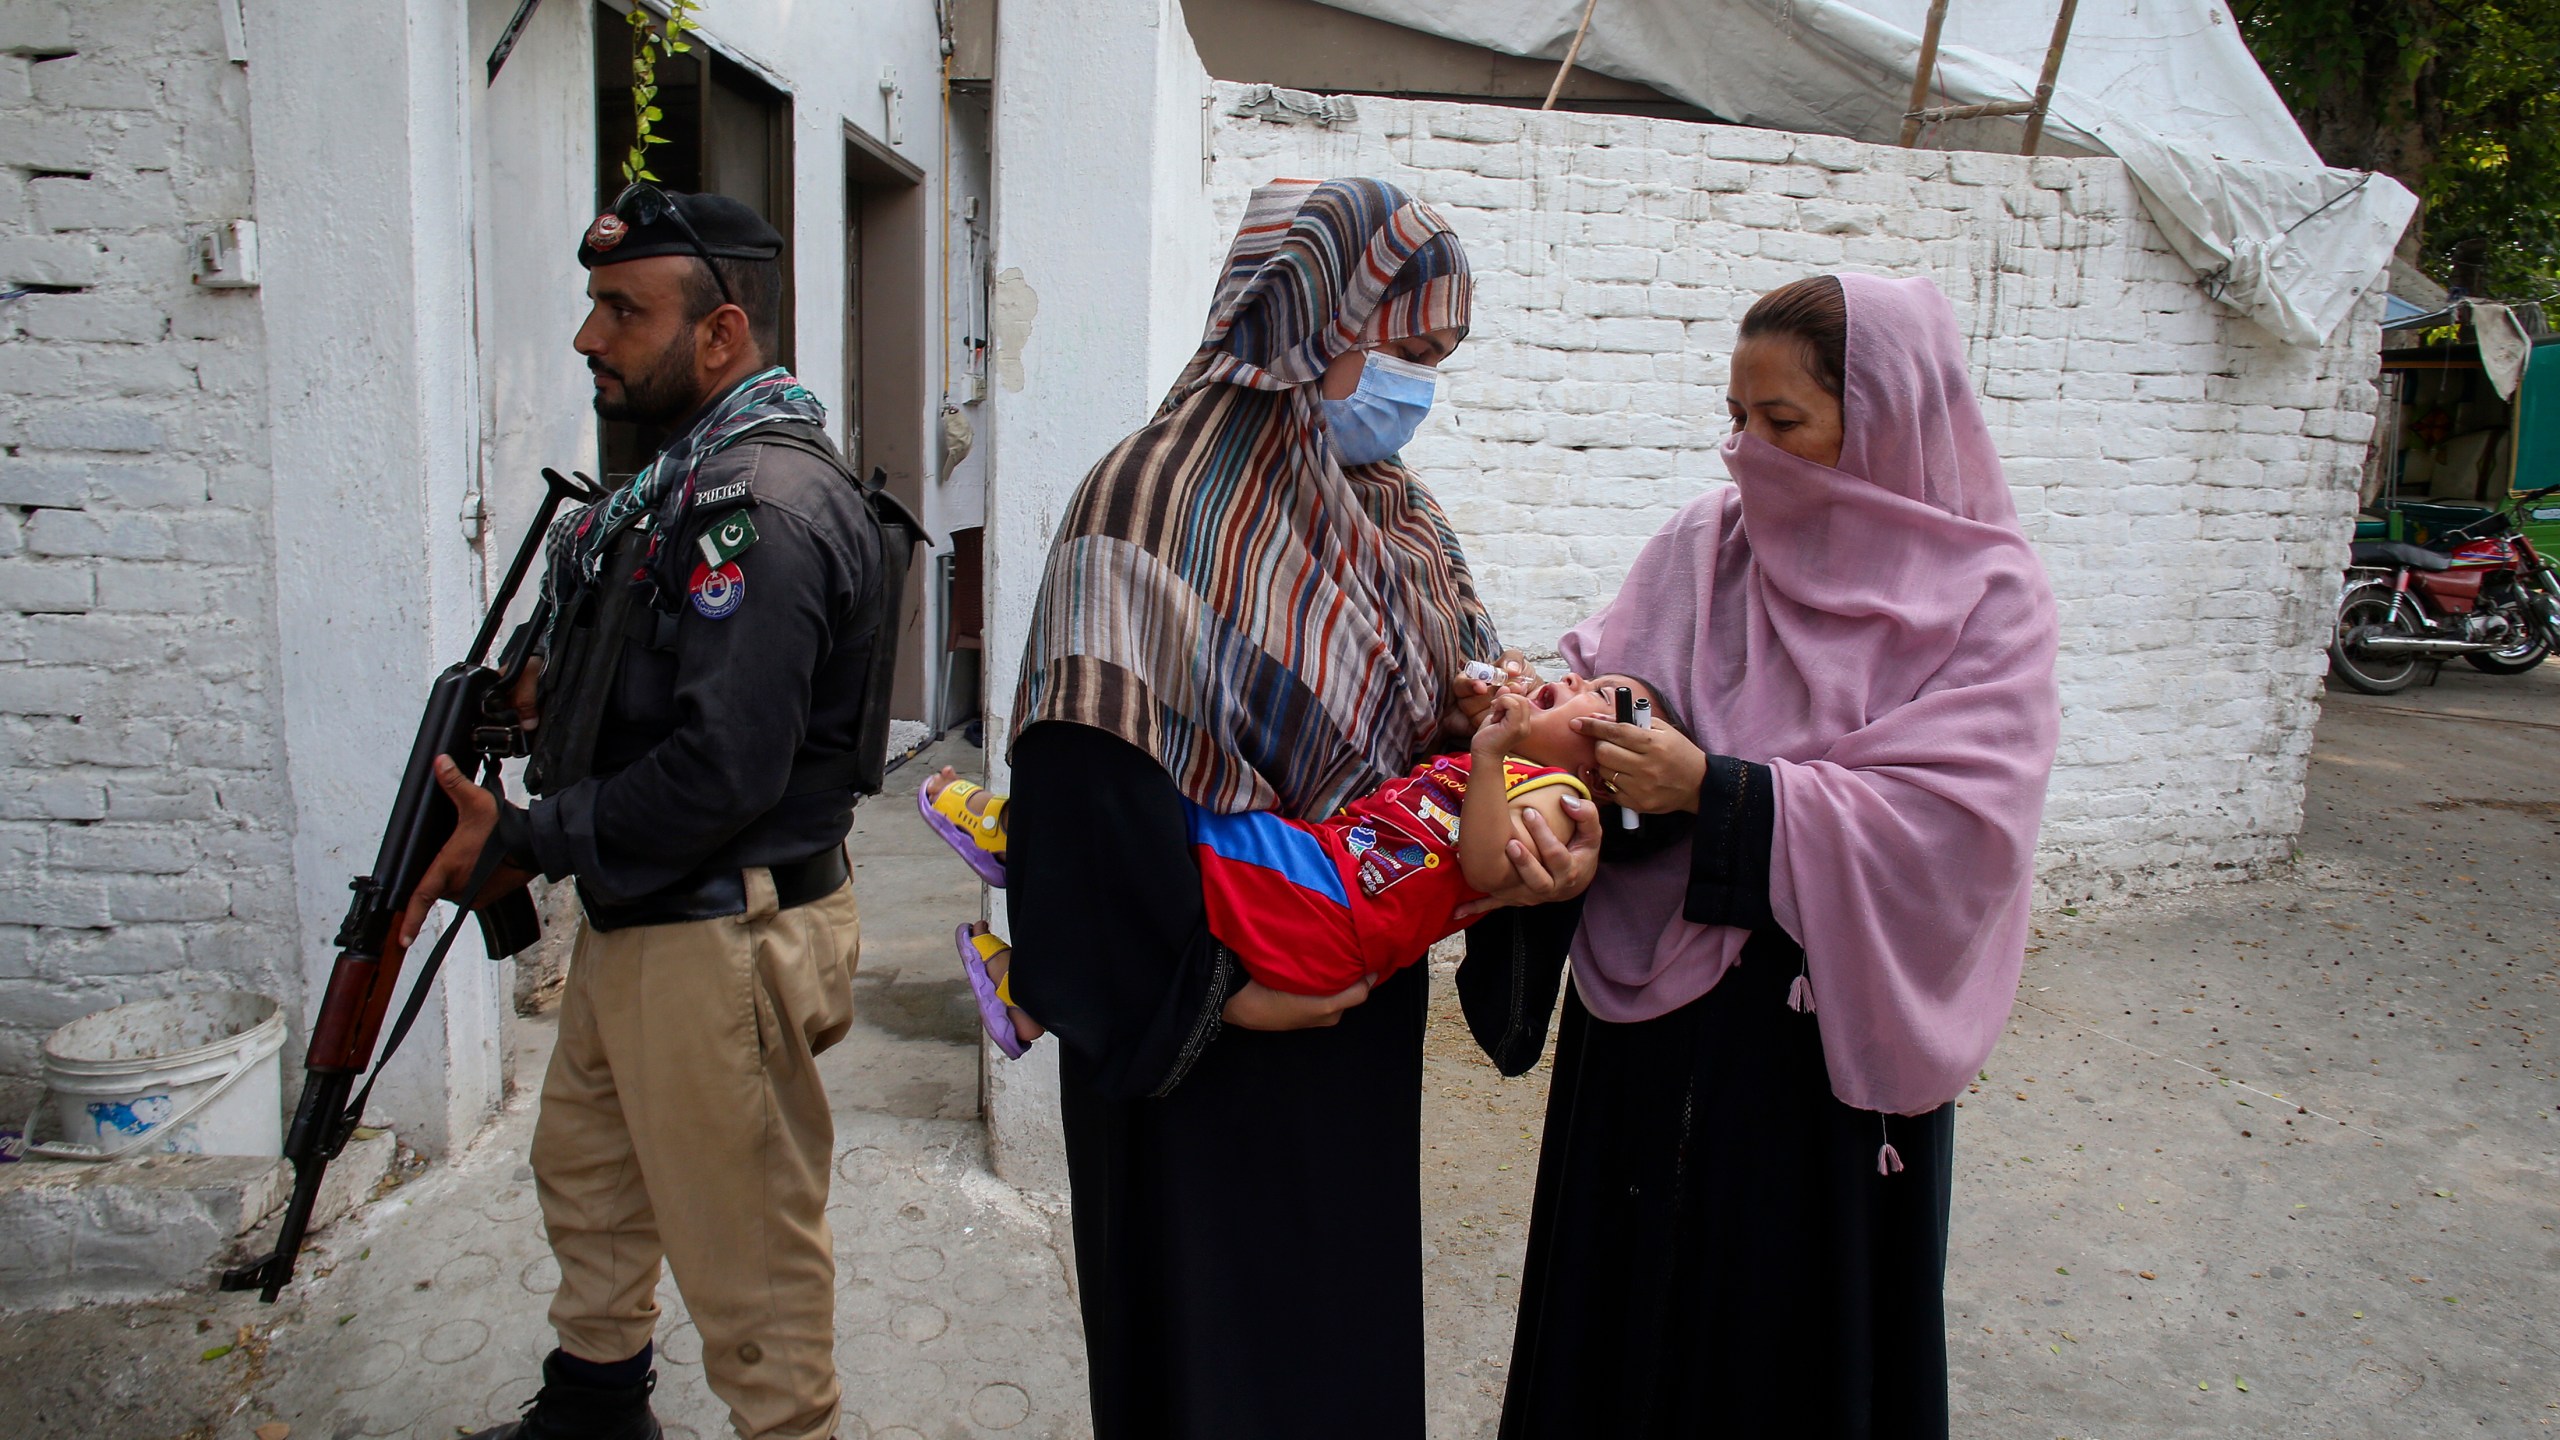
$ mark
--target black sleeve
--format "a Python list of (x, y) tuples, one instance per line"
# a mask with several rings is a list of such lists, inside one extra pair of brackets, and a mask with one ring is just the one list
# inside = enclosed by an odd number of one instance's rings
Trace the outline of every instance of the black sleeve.
[(1683, 916), (1692, 923), (1757, 930), (1775, 927), (1769, 899), (1769, 862), (1774, 833), (1774, 780), (1769, 766), (1711, 754), (1692, 839), (1692, 868)]
[(507, 862), (526, 869), (540, 869), (540, 856), (534, 843), (530, 817), (527, 810), (501, 798), (490, 843), (496, 845)]
[[(1621, 830), (1612, 811), (1604, 821), (1602, 863), (1635, 858), (1687, 840), (1692, 843), (1692, 873), (1683, 915), (1693, 923), (1758, 930), (1775, 926), (1768, 902), (1768, 866), (1774, 828), (1773, 792), (1769, 767), (1711, 755), (1698, 816), (1646, 816), (1639, 831)], [(1461, 1006), (1471, 1032), (1502, 1074), (1516, 1076), (1533, 1068), (1541, 1056), (1584, 900), (1580, 898), (1560, 904), (1494, 911), (1467, 932), (1467, 952), (1456, 977)]]
[(758, 540), (734, 559), (744, 583), (734, 608), (714, 618), (687, 600), (676, 616), (673, 730), (635, 761), (607, 776), (588, 778), (531, 806), (532, 841), (543, 871), (554, 878), (571, 873), (609, 904), (637, 900), (692, 875), (721, 846), (781, 800), (808, 727), (813, 680), (856, 591), (853, 558), (811, 519), (793, 509), (768, 503), (755, 510)]
[(1472, 1035), (1503, 1075), (1517, 1077), (1534, 1067), (1543, 1053), (1549, 1024), (1559, 995), (1571, 940), (1580, 922), (1582, 897), (1554, 904), (1500, 909), (1487, 915), (1466, 932), (1466, 952), (1456, 976), (1461, 1008)]
[(1017, 1001), (1094, 1069), (1096, 1086), (1115, 1099), (1161, 1095), (1173, 1089), (1217, 1034), (1225, 1002), (1248, 978), (1232, 954), (1210, 935), (1181, 794), (1155, 759), (1122, 739), (1092, 727), (1051, 721), (1027, 728), (1013, 746), (1013, 791), (1007, 815), (1008, 906), (1015, 958), (1009, 989)]
[[(1467, 954), (1456, 975), (1462, 1010), (1475, 1040), (1504, 1075), (1518, 1076), (1533, 1068), (1543, 1053), (1547, 1032), (1561, 988), (1571, 940), (1579, 926), (1584, 900), (1579, 897), (1555, 905), (1505, 909), (1488, 914), (1467, 932)], [(1639, 859), (1686, 841), (1695, 824), (1686, 813), (1641, 816), (1638, 828), (1625, 828), (1617, 806), (1602, 806), (1600, 863), (1604, 866)]]

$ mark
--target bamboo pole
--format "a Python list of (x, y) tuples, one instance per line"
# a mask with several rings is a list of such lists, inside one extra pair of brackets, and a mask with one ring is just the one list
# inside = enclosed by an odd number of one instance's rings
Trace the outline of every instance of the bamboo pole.
[(1900, 139), (1902, 148), (1911, 148), (1916, 144), (1922, 127), (1920, 113), (1928, 96), (1936, 65), (1948, 0), (1932, 0), (1927, 16), (1921, 50)]
[(1936, 107), (1912, 113), (1906, 119), (1929, 125), (1970, 119), (2030, 115), (2035, 109), (2034, 102), (2021, 100), (1958, 106)]
[(2037, 153), (2051, 97), (2075, 15), (2077, 0), (2061, 0), (2058, 16), (2034, 98), (2034, 108), (2028, 118), (2022, 154), (2031, 157)]
[(1580, 24), (1540, 109), (1545, 112), (1553, 109), (1568, 75), (1572, 70), (1595, 13), (1598, 0), (1587, 0)]

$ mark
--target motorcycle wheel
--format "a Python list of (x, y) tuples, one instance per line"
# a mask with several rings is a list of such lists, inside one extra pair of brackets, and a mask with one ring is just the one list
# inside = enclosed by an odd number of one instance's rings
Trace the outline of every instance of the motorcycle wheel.
[(2333, 641), (2329, 649), (2330, 673), (2350, 688), (2367, 694), (2386, 695), (2404, 691), (2420, 677), (2424, 661), (2415, 655), (2387, 656), (2366, 653), (2352, 643), (2360, 634), (2378, 631), (2414, 637), (2417, 633), (2394, 592), (2384, 585), (2363, 585), (2350, 590), (2341, 599)]

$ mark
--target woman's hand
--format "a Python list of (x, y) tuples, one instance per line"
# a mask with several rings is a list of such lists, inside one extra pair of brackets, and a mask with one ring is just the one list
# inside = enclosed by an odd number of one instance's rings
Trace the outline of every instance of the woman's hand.
[(1222, 1013), (1225, 1022), (1249, 1030), (1280, 1031), (1337, 1026), (1344, 1011), (1365, 1001), (1374, 981), (1365, 979), (1332, 996), (1308, 996), (1272, 989), (1254, 980), (1227, 1000)]
[(1504, 677), (1499, 683), (1472, 679), (1461, 673), (1452, 680), (1450, 705), (1442, 717), (1442, 734), (1450, 740), (1464, 741), (1473, 736), (1496, 695), (1507, 691), (1520, 693), (1542, 681), (1520, 650), (1507, 648), (1495, 662)]
[(535, 653), (526, 659), (511, 694), (511, 702), (519, 729), (529, 732), (539, 727), (539, 682), (546, 666), (546, 657)]
[(1538, 905), (1571, 899), (1581, 894), (1596, 875), (1601, 834), (1597, 806), (1576, 796), (1568, 796), (1560, 802), (1576, 826), (1570, 841), (1558, 840), (1542, 815), (1531, 809), (1522, 811), (1519, 821), (1535, 845), (1525, 845), (1515, 837), (1505, 850), (1514, 868), (1515, 882), (1457, 909), (1453, 918), (1466, 919), (1502, 907)]
[(1583, 717), (1574, 722), (1579, 732), (1595, 741), (1596, 768), (1606, 791), (1621, 807), (1640, 813), (1696, 812), (1707, 769), (1707, 754), (1688, 737), (1658, 721), (1648, 729), (1594, 717)]

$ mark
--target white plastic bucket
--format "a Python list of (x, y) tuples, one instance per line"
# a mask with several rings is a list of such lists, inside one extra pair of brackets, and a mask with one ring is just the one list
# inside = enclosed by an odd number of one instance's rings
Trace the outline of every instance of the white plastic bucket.
[(29, 1155), (102, 1160), (126, 1153), (277, 1155), (281, 1149), (279, 1053), (286, 1037), (280, 1007), (274, 999), (249, 992), (220, 992), (133, 1003), (93, 1014), (57, 1029), (42, 1045), (42, 1074), (54, 1104), (57, 1138), (43, 1143), (29, 1135)]

